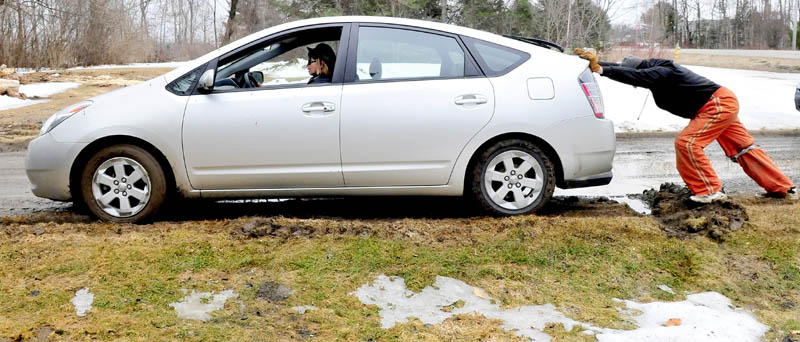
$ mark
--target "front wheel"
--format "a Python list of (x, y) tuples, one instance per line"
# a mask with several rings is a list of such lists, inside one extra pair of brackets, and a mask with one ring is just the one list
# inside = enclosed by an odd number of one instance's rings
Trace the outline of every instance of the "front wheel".
[(144, 149), (131, 145), (115, 145), (103, 148), (88, 160), (81, 176), (81, 192), (84, 204), (89, 211), (99, 218), (107, 221), (118, 222), (136, 223), (153, 217), (166, 198), (166, 190), (167, 184), (164, 173), (156, 159)]
[(500, 215), (512, 215), (523, 214), (537, 211), (547, 203), (552, 196), (556, 181), (553, 164), (541, 150), (533, 143), (522, 140), (513, 139), (499, 142), (485, 150), (480, 156), (473, 169), (472, 190), (473, 196), (481, 206), (491, 214)]

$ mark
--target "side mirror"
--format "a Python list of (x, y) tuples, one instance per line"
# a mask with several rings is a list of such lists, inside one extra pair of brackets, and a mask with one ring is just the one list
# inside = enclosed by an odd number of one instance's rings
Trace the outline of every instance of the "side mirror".
[(215, 74), (214, 70), (209, 69), (204, 72), (201, 76), (198, 82), (198, 90), (203, 93), (209, 93), (213, 91), (214, 85), (214, 74)]
[(262, 84), (264, 81), (264, 77), (263, 72), (259, 71), (254, 71), (256, 72), (251, 72), (251, 74), (253, 77), (258, 83), (258, 84)]

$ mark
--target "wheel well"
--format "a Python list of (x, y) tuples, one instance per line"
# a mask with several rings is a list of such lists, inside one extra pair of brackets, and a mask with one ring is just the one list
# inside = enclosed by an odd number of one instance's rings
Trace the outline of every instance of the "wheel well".
[[(541, 149), (551, 161), (553, 164), (555, 169), (556, 183), (559, 187), (563, 182), (563, 170), (561, 160), (553, 147), (541, 138), (525, 133), (507, 133), (495, 137), (485, 142), (473, 153), (467, 166), (467, 170), (465, 174), (468, 174), (476, 164), (478, 156), (491, 146), (500, 141), (512, 139), (526, 140), (534, 144)], [(470, 188), (471, 177), (464, 177), (464, 191)]]
[(136, 146), (142, 148), (155, 157), (160, 166), (165, 174), (168, 189), (176, 189), (176, 184), (175, 177), (170, 163), (160, 150), (151, 144), (141, 139), (129, 136), (108, 136), (97, 140), (86, 146), (79, 154), (72, 165), (69, 178), (70, 182), (70, 189), (73, 199), (80, 198), (81, 192), (79, 187), (81, 174), (88, 160), (97, 152), (103, 148), (114, 145), (121, 144), (126, 144)]

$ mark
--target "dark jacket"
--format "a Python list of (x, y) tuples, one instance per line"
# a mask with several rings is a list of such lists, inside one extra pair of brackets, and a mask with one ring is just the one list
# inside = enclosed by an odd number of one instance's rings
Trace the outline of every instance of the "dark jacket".
[(331, 79), (329, 76), (325, 75), (316, 75), (309, 79), (308, 84), (323, 83), (331, 83)]
[(692, 119), (701, 108), (708, 102), (710, 98), (721, 86), (669, 60), (652, 58), (643, 60), (639, 66), (635, 69), (621, 66), (615, 63), (600, 62), (603, 69), (603, 75), (616, 81), (639, 87), (650, 89), (655, 102), (658, 107), (680, 117)]

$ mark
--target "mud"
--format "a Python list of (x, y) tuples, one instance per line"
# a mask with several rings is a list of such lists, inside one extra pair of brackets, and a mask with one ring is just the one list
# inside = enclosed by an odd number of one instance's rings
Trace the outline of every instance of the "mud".
[(275, 303), (282, 302), (288, 299), (293, 292), (291, 288), (276, 282), (272, 281), (267, 281), (262, 283), (255, 297), (268, 301), (266, 302)]
[(729, 199), (708, 204), (699, 204), (690, 200), (691, 192), (684, 186), (672, 183), (663, 183), (658, 190), (653, 189), (644, 191), (641, 196), (642, 200), (649, 204), (653, 215), (661, 224), (663, 229), (668, 235), (683, 238), (694, 236), (707, 236), (718, 241), (723, 241), (727, 233), (741, 229), (749, 217), (744, 207)]
[(308, 237), (317, 232), (314, 228), (308, 225), (300, 223), (291, 223), (287, 224), (278, 222), (276, 218), (271, 217), (267, 218), (255, 218), (239, 227), (233, 228), (231, 234), (235, 236), (250, 238), (273, 237), (284, 237), (284, 238), (301, 236)]

